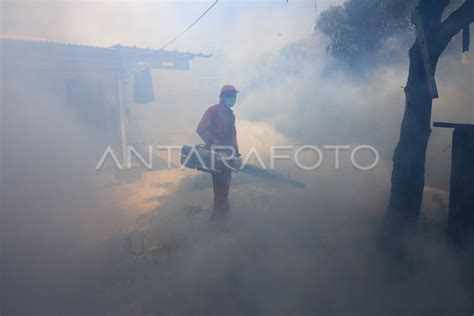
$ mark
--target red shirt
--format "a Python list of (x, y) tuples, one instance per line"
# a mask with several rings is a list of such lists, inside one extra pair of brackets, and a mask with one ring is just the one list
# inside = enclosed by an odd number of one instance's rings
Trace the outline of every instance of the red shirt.
[(197, 128), (197, 132), (208, 146), (215, 145), (224, 145), (231, 146), (236, 150), (236, 154), (239, 154), (239, 151), (237, 141), (235, 123), (235, 117), (232, 110), (224, 105), (221, 102), (208, 108), (204, 114)]

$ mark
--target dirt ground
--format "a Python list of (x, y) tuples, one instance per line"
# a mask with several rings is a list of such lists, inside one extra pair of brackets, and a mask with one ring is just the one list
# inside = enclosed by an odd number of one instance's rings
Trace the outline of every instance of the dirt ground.
[(408, 273), (400, 273), (400, 267), (381, 253), (376, 243), (385, 203), (384, 199), (367, 201), (375, 192), (366, 193), (337, 183), (313, 184), (302, 190), (276, 185), (243, 175), (235, 176), (231, 193), (232, 217), (229, 230), (217, 229), (209, 225), (211, 190), (210, 176), (191, 171), (156, 172), (137, 181), (111, 186), (105, 202), (110, 210), (81, 224), (88, 238), (65, 240), (54, 239), (58, 232), (46, 239), (31, 240), (31, 235), (16, 232), (17, 239), (6, 244), (4, 267), (4, 315), (348, 315), (465, 315), (474, 311), (472, 273), (467, 272), (465, 261), (444, 246), (444, 234), (447, 192), (427, 187), (419, 239)]

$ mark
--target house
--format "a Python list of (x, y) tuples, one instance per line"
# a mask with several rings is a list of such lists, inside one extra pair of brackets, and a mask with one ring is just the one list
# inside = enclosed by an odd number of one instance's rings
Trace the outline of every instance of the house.
[(158, 50), (117, 45), (108, 48), (60, 43), (28, 38), (8, 37), (0, 37), (1, 57), (1, 85), (2, 91), (1, 104), (2, 164), (6, 181), (26, 182), (20, 186), (26, 186), (33, 181), (35, 183), (54, 178), (73, 179), (95, 171), (95, 165), (107, 146), (111, 146), (119, 155), (118, 159), (124, 159), (127, 140), (124, 113), (131, 102), (145, 103), (153, 100), (153, 89), (150, 73), (151, 69), (188, 70), (190, 61), (197, 57), (206, 58), (211, 56), (186, 52)]

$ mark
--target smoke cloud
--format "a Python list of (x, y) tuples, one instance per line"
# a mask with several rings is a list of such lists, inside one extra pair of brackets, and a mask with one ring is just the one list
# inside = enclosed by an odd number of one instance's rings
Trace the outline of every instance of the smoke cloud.
[[(315, 19), (313, 1), (247, 2), (223, 2), (170, 49), (214, 54), (210, 59), (193, 59), (189, 72), (154, 70), (153, 77), (156, 100), (149, 105), (129, 104), (125, 114), (129, 145), (187, 145), (201, 143), (194, 130), (205, 109), (217, 102), (220, 85), (233, 82), (240, 91), (235, 109), (240, 147), (244, 154), (255, 146), (266, 162), (271, 145), (312, 145), (324, 149), (324, 145), (374, 146), (380, 154), (380, 163), (371, 171), (356, 170), (350, 163), (350, 150), (341, 152), (339, 169), (335, 169), (335, 152), (326, 150), (321, 168), (308, 172), (296, 169), (292, 163), (276, 162), (276, 169), (306, 183), (306, 189), (293, 189), (240, 174), (234, 176), (231, 190), (232, 222), (229, 232), (215, 231), (208, 224), (212, 194), (210, 176), (187, 169), (145, 171), (142, 167), (120, 173), (110, 164), (98, 175), (94, 169), (108, 143), (119, 136), (99, 133), (83, 123), (75, 111), (59, 101), (65, 89), (57, 74), (17, 70), (14, 83), (2, 81), (2, 260), (1, 311), (4, 315), (316, 315), (403, 315), (472, 313), (472, 279), (467, 262), (445, 246), (444, 235), (447, 213), (449, 180), (451, 132), (434, 128), (427, 156), (426, 184), (419, 238), (412, 248), (414, 261), (406, 274), (381, 252), (376, 242), (390, 188), (391, 156), (396, 143), (404, 107), (403, 87), (408, 73), (407, 46), (398, 47), (390, 60), (364, 73), (351, 72), (344, 64), (326, 54), (324, 37), (312, 33)], [(210, 5), (205, 2), (8, 2), (2, 3), (2, 33), (104, 47), (118, 43), (158, 49)], [(453, 41), (440, 62), (437, 77), (441, 98), (434, 103), (433, 120), (473, 123), (472, 65), (460, 65), (460, 47)], [(319, 11), (341, 1), (318, 1)], [(360, 155), (361, 164), (371, 160), (371, 156)], [(178, 164), (179, 157), (173, 153), (173, 163)]]

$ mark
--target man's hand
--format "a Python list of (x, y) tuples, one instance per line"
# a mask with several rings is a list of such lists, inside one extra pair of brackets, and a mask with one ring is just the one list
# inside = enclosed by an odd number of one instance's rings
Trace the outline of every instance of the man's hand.
[(241, 156), (240, 154), (237, 154), (235, 158), (233, 160), (233, 165), (236, 173), (238, 173), (240, 171), (242, 163)]

